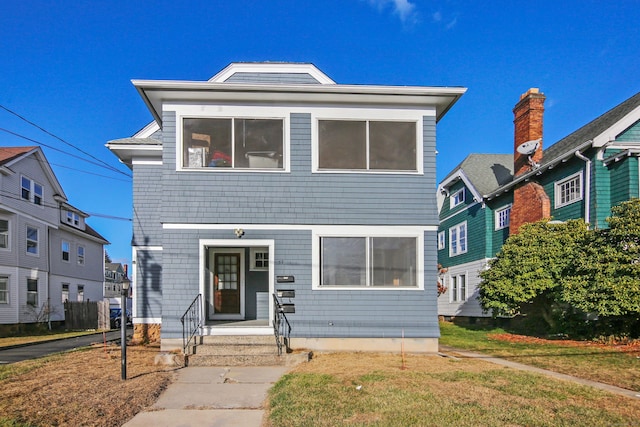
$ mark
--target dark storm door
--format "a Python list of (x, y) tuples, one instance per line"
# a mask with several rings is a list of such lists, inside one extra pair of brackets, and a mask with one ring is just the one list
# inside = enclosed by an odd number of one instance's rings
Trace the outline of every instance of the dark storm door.
[(215, 282), (214, 300), (215, 314), (240, 314), (240, 254), (228, 253), (217, 253), (215, 257), (214, 282)]

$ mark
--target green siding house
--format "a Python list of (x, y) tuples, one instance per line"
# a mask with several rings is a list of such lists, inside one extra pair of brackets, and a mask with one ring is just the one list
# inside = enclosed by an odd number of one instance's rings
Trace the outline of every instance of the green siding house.
[(542, 119), (545, 96), (536, 89), (531, 89), (520, 98), (514, 110), (515, 135), (513, 154), (470, 154), (439, 183), (437, 196), (440, 221), (438, 233), (438, 262), (441, 268), (438, 280), (446, 290), (438, 297), (438, 313), (446, 318), (459, 317), (482, 317), (492, 315), (482, 311), (478, 301), (479, 272), (488, 267), (487, 263), (500, 249), (504, 241), (523, 224), (545, 218), (561, 221), (582, 218), (594, 228), (606, 227), (611, 208), (623, 201), (639, 197), (640, 167), (638, 160), (640, 153), (640, 92), (544, 150), (542, 134)]

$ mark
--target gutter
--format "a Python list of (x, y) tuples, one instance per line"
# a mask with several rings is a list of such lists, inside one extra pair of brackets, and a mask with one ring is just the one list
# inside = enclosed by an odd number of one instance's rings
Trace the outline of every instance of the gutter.
[(591, 171), (592, 161), (581, 153), (579, 150), (575, 150), (575, 156), (581, 160), (585, 161), (585, 168), (584, 189), (585, 211), (584, 220), (588, 227), (590, 226), (590, 193), (591, 187)]
[(514, 180), (492, 192), (483, 196), (486, 200), (491, 200), (501, 194), (507, 192), (521, 182), (529, 180), (533, 175), (541, 175), (545, 169), (551, 169), (561, 162), (565, 162), (577, 152), (584, 150), (592, 144), (594, 140), (589, 140), (582, 143), (580, 146), (557, 157), (552, 161), (543, 164), (539, 167), (517, 177)]

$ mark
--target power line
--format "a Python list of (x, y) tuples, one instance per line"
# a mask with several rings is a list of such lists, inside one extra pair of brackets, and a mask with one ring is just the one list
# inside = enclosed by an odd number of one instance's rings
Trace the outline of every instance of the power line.
[[(69, 153), (36, 140), (17, 133), (4, 128), (0, 128), (0, 132), (1, 131), (23, 139), (36, 144), (41, 145), (50, 149), (89, 163), (99, 167), (106, 168), (102, 164), (94, 162), (76, 155)], [(126, 176), (132, 179), (132, 176), (126, 173), (116, 169), (111, 166), (105, 169), (112, 171), (117, 172)]]
[(124, 173), (101, 159), (97, 158), (89, 153), (70, 143), (29, 120), (19, 114), (4, 106), (0, 103), (0, 108), (1, 108), (40, 130), (50, 136), (71, 147), (82, 153), (87, 156), (102, 164), (109, 169), (116, 172), (124, 174)]

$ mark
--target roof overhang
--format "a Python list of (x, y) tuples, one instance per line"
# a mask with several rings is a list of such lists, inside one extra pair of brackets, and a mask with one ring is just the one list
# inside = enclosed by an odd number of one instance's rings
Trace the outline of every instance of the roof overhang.
[(436, 108), (436, 121), (440, 120), (465, 92), (467, 88), (455, 87), (382, 86), (324, 84), (326, 85), (277, 85), (179, 81), (133, 80), (133, 83), (157, 122), (162, 124), (162, 107), (164, 103), (240, 104), (245, 105), (359, 105), (404, 108)]
[(438, 207), (438, 211), (440, 211), (446, 197), (449, 196), (449, 189), (452, 185), (461, 180), (469, 191), (471, 192), (473, 199), (477, 202), (483, 202), (483, 197), (472, 184), (462, 169), (459, 169), (448, 177), (443, 181), (442, 181), (438, 187), (437, 200)]
[(131, 168), (134, 161), (145, 162), (143, 161), (156, 162), (162, 162), (162, 145), (160, 141), (152, 138), (137, 138), (124, 138), (107, 142), (106, 147), (114, 153), (120, 160), (124, 164)]

